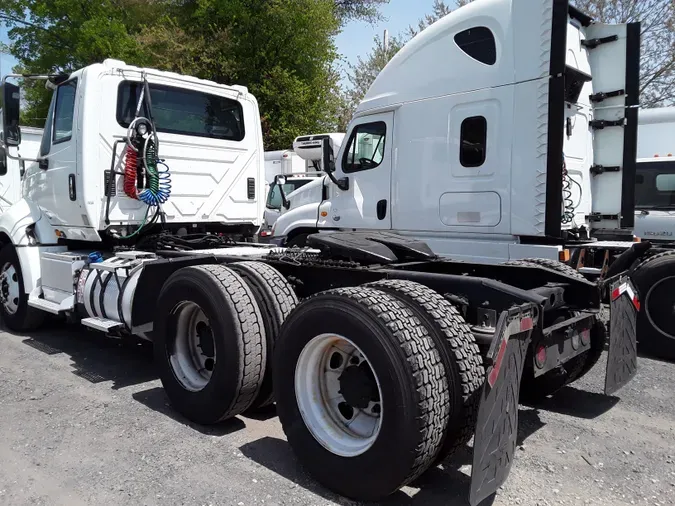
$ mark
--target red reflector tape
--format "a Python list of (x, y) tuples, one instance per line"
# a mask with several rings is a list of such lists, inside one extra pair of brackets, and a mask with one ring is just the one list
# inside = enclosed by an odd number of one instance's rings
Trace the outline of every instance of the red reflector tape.
[(493, 366), (488, 376), (488, 384), (493, 388), (498, 378), (503, 358), (505, 354), (508, 342), (508, 337), (506, 337), (501, 342), (497, 357)]
[(614, 301), (618, 299), (622, 295), (627, 292), (631, 300), (638, 311), (640, 310), (640, 302), (638, 297), (636, 293), (632, 290), (631, 286), (627, 283), (623, 283), (623, 284), (613, 290), (611, 296), (611, 300)]
[(520, 328), (521, 332), (532, 330), (533, 326), (533, 321), (532, 317), (526, 317), (520, 320)]

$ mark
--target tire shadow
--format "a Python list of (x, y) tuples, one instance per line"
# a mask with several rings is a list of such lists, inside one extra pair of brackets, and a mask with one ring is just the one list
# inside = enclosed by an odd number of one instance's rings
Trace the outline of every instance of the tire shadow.
[(187, 426), (205, 435), (221, 437), (238, 431), (246, 428), (246, 424), (242, 419), (237, 417), (212, 425), (203, 425), (190, 421), (172, 408), (163, 387), (155, 387), (150, 389), (131, 394), (133, 399), (150, 409), (165, 416), (182, 425)]
[(74, 374), (92, 383), (112, 382), (112, 389), (116, 390), (152, 381), (158, 378), (153, 364), (151, 343), (134, 338), (114, 339), (95, 331), (90, 331), (57, 321), (50, 320), (43, 330), (19, 335), (25, 336), (22, 343), (48, 355), (64, 354), (71, 360)]
[[(471, 482), (470, 474), (473, 455), (471, 446), (465, 445), (437, 466), (429, 469), (419, 478), (404, 489), (377, 503), (385, 505), (428, 506), (467, 506)], [(290, 481), (295, 486), (301, 487), (329, 501), (343, 505), (356, 505), (361, 503), (349, 500), (335, 494), (319, 485), (297, 460), (289, 444), (283, 439), (268, 436), (243, 445), (239, 449), (247, 458)], [(545, 425), (541, 420), (537, 410), (520, 408), (517, 442), (518, 447), (525, 440)], [(489, 506), (495, 501), (495, 495), (482, 502), (480, 506)]]

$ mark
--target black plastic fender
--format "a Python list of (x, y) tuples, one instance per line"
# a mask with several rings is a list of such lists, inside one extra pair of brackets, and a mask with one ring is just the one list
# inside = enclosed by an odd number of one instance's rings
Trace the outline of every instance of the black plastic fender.
[(533, 304), (526, 304), (510, 310), (502, 312), (498, 321), (494, 339), (486, 358), (489, 365), (486, 370), (485, 380), (481, 396), (474, 442), (472, 474), (470, 494), (470, 505), (475, 506), (496, 492), (508, 477), (515, 455), (518, 423), (519, 388), (532, 333), (537, 317), (537, 307)]

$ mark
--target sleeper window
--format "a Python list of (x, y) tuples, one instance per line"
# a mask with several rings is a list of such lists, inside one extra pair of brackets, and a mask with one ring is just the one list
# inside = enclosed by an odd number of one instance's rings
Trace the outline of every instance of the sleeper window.
[(491, 30), (485, 27), (476, 27), (458, 33), (454, 38), (456, 43), (460, 48), (464, 52), (471, 57), (476, 60), (487, 65), (495, 65), (497, 56), (495, 38)]
[(386, 124), (383, 122), (375, 122), (356, 126), (350, 137), (349, 144), (343, 160), (343, 171), (347, 173), (375, 168), (379, 166), (382, 162), (384, 155), (386, 132)]
[(53, 144), (64, 142), (72, 138), (72, 134), (77, 83), (77, 79), (60, 85), (57, 89), (54, 117), (53, 138)]
[(482, 166), (486, 158), (487, 130), (487, 121), (482, 115), (465, 119), (462, 123), (461, 128), (460, 151), (460, 162), (462, 166), (469, 168)]

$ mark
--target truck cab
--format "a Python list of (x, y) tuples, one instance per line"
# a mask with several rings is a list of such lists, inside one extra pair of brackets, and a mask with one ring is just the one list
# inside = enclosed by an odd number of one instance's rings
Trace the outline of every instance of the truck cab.
[[(388, 230), (426, 241), (435, 253), (458, 259), (477, 259), (490, 263), (529, 257), (559, 259), (567, 241), (591, 240), (596, 236), (632, 239), (637, 129), (639, 42), (639, 24), (609, 25), (595, 22), (566, 2), (518, 2), (510, 0), (483, 0), (458, 9), (416, 36), (382, 70), (356, 111), (341, 149), (337, 150), (329, 168), (334, 181), (317, 210), (316, 231), (324, 232), (349, 229)], [(278, 224), (275, 234), (280, 243), (290, 238)]]
[(639, 114), (638, 153), (636, 184), (636, 201), (635, 236), (659, 245), (675, 243), (675, 148), (673, 140), (675, 136), (675, 108), (671, 107), (653, 109), (642, 109)]

